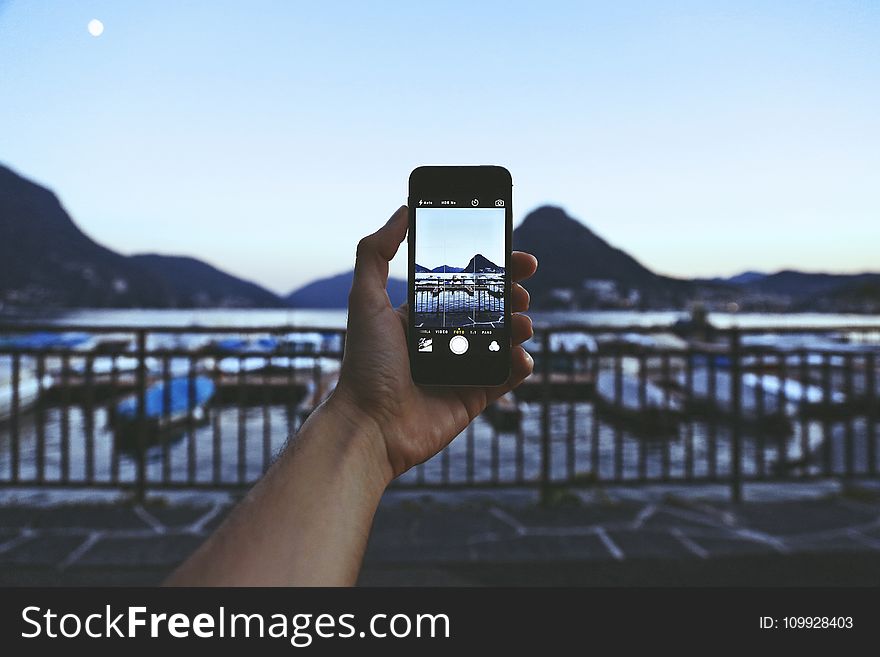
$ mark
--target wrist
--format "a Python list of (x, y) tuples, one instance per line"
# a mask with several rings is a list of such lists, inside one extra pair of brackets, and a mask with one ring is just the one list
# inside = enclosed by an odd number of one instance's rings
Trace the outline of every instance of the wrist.
[(337, 388), (310, 417), (308, 422), (326, 422), (331, 426), (330, 430), (336, 438), (343, 460), (350, 460), (364, 466), (370, 479), (383, 489), (393, 480), (394, 474), (388, 455), (385, 438), (380, 424), (350, 401)]

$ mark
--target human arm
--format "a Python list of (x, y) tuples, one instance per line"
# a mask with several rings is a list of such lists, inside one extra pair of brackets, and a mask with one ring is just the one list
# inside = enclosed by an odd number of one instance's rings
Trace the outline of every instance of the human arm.
[[(406, 308), (393, 309), (385, 290), (390, 262), (407, 232), (407, 213), (404, 205), (379, 230), (359, 242), (351, 295), (345, 353), (337, 387), (328, 399), (314, 411), (272, 466), (214, 534), (167, 579), (170, 585), (350, 585), (356, 581), (372, 520), (384, 489), (395, 477), (439, 452), (490, 403), (522, 382), (532, 371), (533, 361), (520, 344), (532, 335), (531, 320), (520, 313), (528, 308), (528, 294), (517, 282), (512, 285), (512, 372), (505, 385), (485, 388), (416, 386), (410, 376), (406, 334)], [(538, 265), (533, 255), (513, 253), (511, 275), (515, 281), (529, 277)]]

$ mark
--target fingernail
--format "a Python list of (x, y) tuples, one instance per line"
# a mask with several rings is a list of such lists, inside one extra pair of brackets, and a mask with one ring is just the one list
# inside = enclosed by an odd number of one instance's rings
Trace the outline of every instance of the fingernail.
[(407, 206), (406, 205), (402, 205), (393, 213), (392, 214), (386, 222), (386, 225), (390, 223), (396, 218), (399, 213), (407, 208)]

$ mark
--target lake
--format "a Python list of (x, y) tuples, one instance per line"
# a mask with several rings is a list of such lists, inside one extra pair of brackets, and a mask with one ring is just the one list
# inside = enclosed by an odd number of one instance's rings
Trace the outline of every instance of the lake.
[[(343, 309), (202, 309), (180, 310), (130, 309), (86, 309), (28, 318), (20, 316), (6, 318), (20, 321), (27, 319), (40, 322), (77, 325), (178, 326), (239, 326), (243, 328), (262, 326), (342, 328), (346, 323), (347, 311)], [(831, 314), (811, 313), (773, 314), (751, 313), (710, 313), (709, 318), (712, 323), (721, 328), (736, 326), (747, 328), (760, 327), (806, 326), (819, 328), (844, 325), (853, 326), (880, 326), (880, 315)], [(688, 314), (678, 311), (543, 311), (529, 313), (537, 327), (556, 326), (566, 324), (633, 326), (670, 325)]]
[[(647, 440), (599, 413), (591, 401), (558, 402), (552, 401), (547, 419), (539, 402), (523, 401), (521, 430), (499, 435), (484, 417), (478, 417), (469, 430), (443, 454), (404, 476), (403, 483), (472, 481), (485, 484), (501, 481), (532, 481), (540, 474), (545, 453), (549, 460), (549, 475), (555, 479), (657, 477), (668, 467), (670, 477), (723, 477), (730, 467), (731, 426), (689, 418), (672, 436), (660, 441)], [(185, 429), (165, 445), (148, 451), (147, 478), (160, 483), (186, 482), (190, 473), (199, 484), (253, 482), (301, 421), (289, 404), (259, 398), (248, 403), (241, 399), (213, 404), (206, 424)], [(39, 404), (24, 413), (16, 426), (0, 423), (0, 483), (14, 478), (13, 462), (19, 462), (18, 476), (25, 481), (37, 478), (36, 463), (43, 462), (48, 480), (92, 478), (107, 485), (115, 476), (131, 482), (138, 463), (128, 454), (115, 452), (111, 413), (115, 398), (96, 403), (66, 403)], [(805, 420), (795, 422), (789, 434), (769, 438), (753, 428), (743, 431), (743, 472), (748, 476), (771, 471), (781, 452), (794, 462), (821, 445), (823, 457), (802, 474), (816, 475), (820, 466), (833, 473), (877, 468), (876, 416), (847, 415), (827, 421)], [(345, 310), (209, 310), (81, 310), (30, 319), (60, 325), (150, 326), (311, 327), (339, 328), (345, 326)], [(835, 326), (846, 325), (880, 326), (880, 316), (813, 314), (715, 314), (709, 317), (719, 327)], [(684, 315), (677, 312), (602, 311), (598, 312), (539, 312), (533, 314), (537, 326), (572, 325), (670, 325)], [(546, 451), (541, 439), (546, 421), (549, 439)]]

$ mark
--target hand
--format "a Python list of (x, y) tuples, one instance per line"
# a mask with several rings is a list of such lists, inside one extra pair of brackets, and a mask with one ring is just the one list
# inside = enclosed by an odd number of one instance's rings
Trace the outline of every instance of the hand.
[[(348, 325), (344, 356), (338, 386), (327, 403), (362, 431), (366, 429), (388, 481), (439, 452), (494, 400), (519, 385), (533, 370), (533, 360), (520, 344), (534, 334), (530, 318), (520, 313), (528, 309), (529, 295), (522, 286), (514, 282), (511, 287), (512, 368), (506, 384), (493, 387), (432, 387), (415, 385), (411, 377), (408, 351), (406, 306), (394, 310), (386, 293), (389, 261), (393, 258), (408, 229), (407, 206), (401, 206), (384, 226), (358, 243), (354, 278), (349, 300)], [(533, 275), (537, 267), (536, 257), (515, 251), (512, 255), (512, 281), (520, 281)]]

